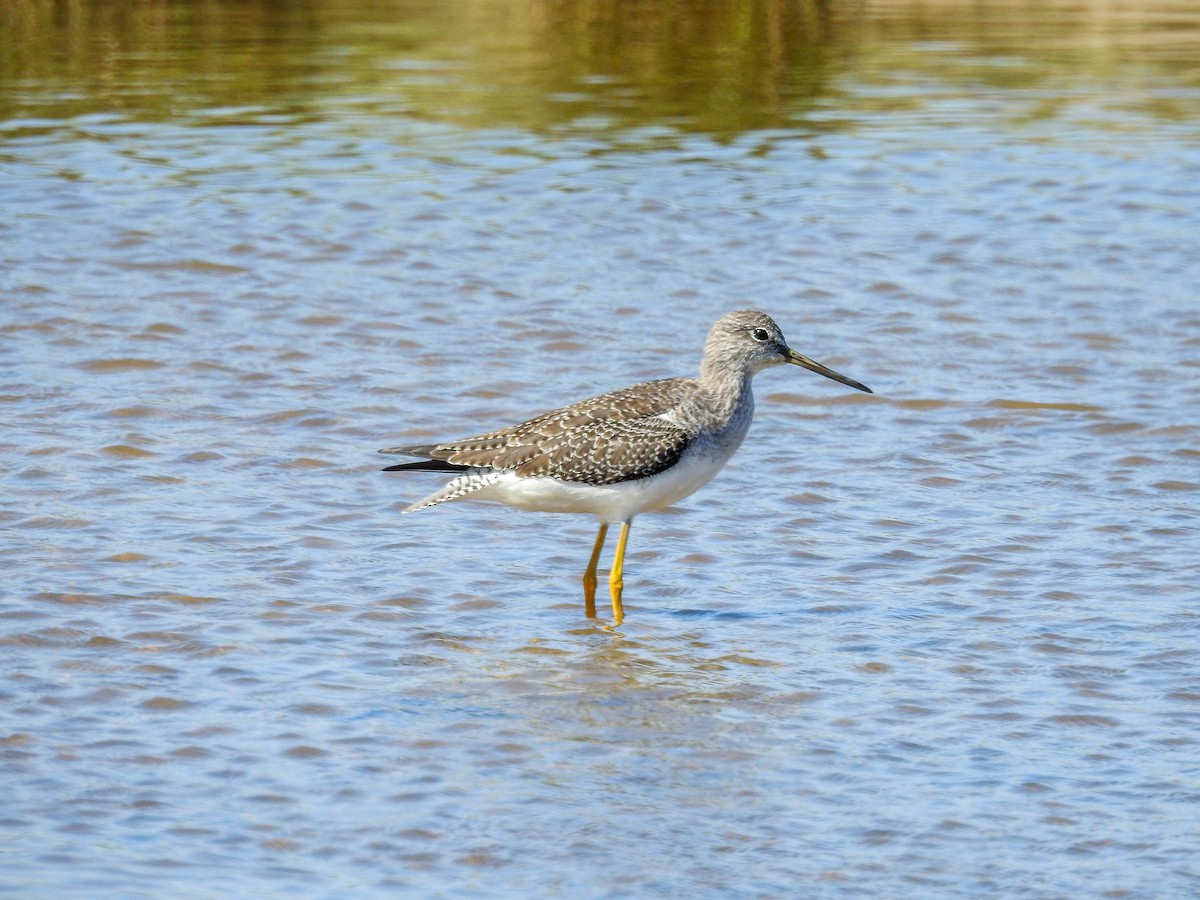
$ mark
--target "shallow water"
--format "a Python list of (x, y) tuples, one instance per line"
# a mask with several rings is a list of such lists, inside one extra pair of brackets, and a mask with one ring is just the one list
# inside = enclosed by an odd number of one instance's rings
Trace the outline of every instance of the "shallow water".
[[(4, 422), (0, 547), (7, 565), (0, 603), (0, 893), (23, 897), (214, 896), (1191, 896), (1200, 891), (1200, 633), (1196, 511), (1200, 492), (1200, 81), (1200, 14), (1183, 2), (923, 5), (663, 4), (47, 4), (22, 0), (0, 12), (0, 396)], [(440, 479), (382, 475), (375, 448), (473, 433), (634, 380), (693, 372), (710, 322), (746, 304), (772, 312), (795, 348), (874, 388), (869, 397), (795, 369), (762, 373), (752, 434), (717, 481), (671, 511), (635, 522), (626, 569), (626, 621), (614, 632), (584, 617), (579, 582), (595, 529), (589, 521), (466, 503), (398, 516)]]

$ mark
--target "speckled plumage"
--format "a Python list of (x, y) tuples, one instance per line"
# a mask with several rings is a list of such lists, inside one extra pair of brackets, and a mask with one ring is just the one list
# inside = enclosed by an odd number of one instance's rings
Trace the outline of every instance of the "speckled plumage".
[(536, 417), (526, 422), (478, 436), (412, 450), (455, 465), (511, 470), (522, 476), (550, 476), (569, 481), (600, 485), (652, 476), (676, 463), (693, 436), (686, 428), (663, 416), (697, 399), (693, 381), (677, 378), (650, 382), (614, 391)]
[(420, 461), (390, 466), (387, 471), (409, 470), (446, 472), (456, 476), (440, 490), (403, 510), (407, 513), (463, 497), (476, 497), (530, 510), (591, 513), (603, 524), (584, 582), (591, 615), (596, 561), (609, 522), (624, 522), (612, 579), (614, 610), (620, 620), (620, 572), (629, 521), (640, 512), (662, 508), (692, 493), (718, 472), (744, 439), (753, 415), (752, 377), (764, 368), (785, 363), (796, 364), (868, 393), (870, 389), (790, 350), (775, 322), (763, 312), (745, 310), (728, 314), (713, 325), (708, 337), (698, 378), (665, 378), (616, 390), (538, 416), (517, 425), (468, 438), (429, 445), (392, 448), (380, 452), (422, 457)]

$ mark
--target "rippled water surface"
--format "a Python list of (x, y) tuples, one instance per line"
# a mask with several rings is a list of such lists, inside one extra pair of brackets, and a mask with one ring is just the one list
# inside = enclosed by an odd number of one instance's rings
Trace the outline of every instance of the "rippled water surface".
[[(0, 894), (17, 897), (932, 897), (1182, 897), (1200, 894), (1200, 251), (1200, 15), (1192, 3), (696, 3), (14, 3), (0, 21), (0, 393), (3, 492), (0, 496)], [(670, 511), (635, 522), (626, 569), (626, 621), (616, 630), (584, 616), (579, 580), (595, 532), (591, 521), (464, 502), (400, 517), (439, 477), (380, 473), (376, 447), (465, 435), (636, 380), (693, 372), (709, 324), (748, 304), (771, 312), (797, 349), (873, 387), (869, 397), (791, 367), (758, 376), (758, 415), (745, 446), (715, 482)]]

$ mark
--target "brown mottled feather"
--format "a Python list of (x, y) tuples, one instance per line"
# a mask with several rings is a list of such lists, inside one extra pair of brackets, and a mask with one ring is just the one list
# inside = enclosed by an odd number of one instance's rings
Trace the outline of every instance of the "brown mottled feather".
[(695, 433), (663, 416), (691, 399), (697, 387), (692, 379), (670, 378), (613, 391), (574, 405), (549, 412), (514, 426), (457, 441), (400, 450), (457, 466), (511, 470), (522, 476), (549, 476), (572, 482), (604, 485), (648, 477), (668, 469), (679, 460)]

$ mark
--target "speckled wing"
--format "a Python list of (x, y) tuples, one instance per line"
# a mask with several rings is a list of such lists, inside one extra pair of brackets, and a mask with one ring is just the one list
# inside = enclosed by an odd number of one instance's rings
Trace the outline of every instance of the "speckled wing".
[(669, 413), (689, 398), (696, 385), (691, 379), (674, 378), (650, 382), (607, 393), (539, 416), (509, 428), (430, 447), (410, 448), (405, 452), (427, 456), (450, 466), (514, 471), (521, 476), (549, 476), (572, 482), (603, 485), (648, 477), (672, 467), (681, 457), (694, 435), (671, 419)]

